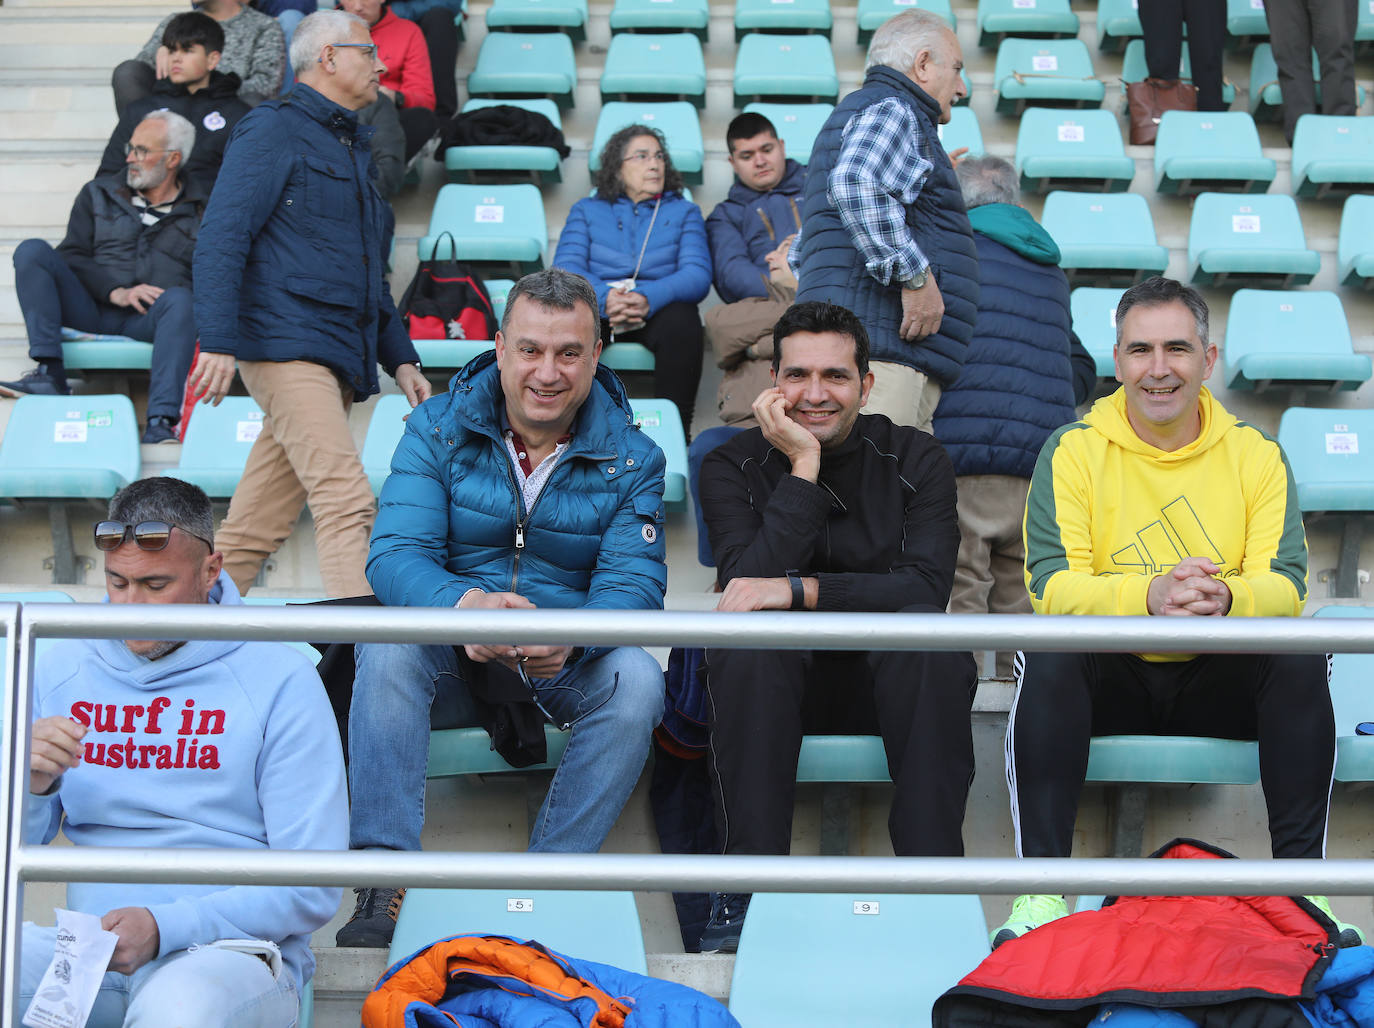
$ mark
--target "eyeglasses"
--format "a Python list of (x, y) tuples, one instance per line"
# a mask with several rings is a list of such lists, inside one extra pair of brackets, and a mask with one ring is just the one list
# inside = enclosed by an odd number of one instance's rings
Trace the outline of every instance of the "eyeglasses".
[(667, 159), (666, 154), (660, 150), (651, 153), (647, 151), (636, 151), (623, 157), (622, 163), (630, 162), (643, 163), (650, 162), (665, 163)]
[(213, 550), (213, 545), (207, 539), (164, 521), (151, 520), (132, 524), (116, 521), (101, 521), (94, 526), (94, 539), (97, 549), (109, 552), (117, 549), (131, 537), (139, 549), (147, 551), (161, 551), (168, 545), (173, 527), (203, 542)]
[[(378, 48), (375, 43), (366, 44), (352, 43), (333, 43), (328, 45), (338, 48), (353, 48), (361, 50), (364, 57), (370, 61), (375, 59)], [(322, 57), (318, 60), (322, 61)]]
[(141, 145), (133, 145), (126, 143), (123, 148), (126, 157), (132, 155), (136, 160), (141, 161), (146, 160), (149, 155), (156, 153), (164, 153), (171, 152), (167, 149), (151, 149)]

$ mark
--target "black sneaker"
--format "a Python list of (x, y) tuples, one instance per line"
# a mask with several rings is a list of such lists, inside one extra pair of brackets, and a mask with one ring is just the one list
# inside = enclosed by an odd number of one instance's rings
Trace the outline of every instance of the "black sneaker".
[(743, 923), (752, 894), (711, 893), (711, 916), (700, 938), (700, 952), (705, 953), (733, 953), (737, 951)]
[(354, 888), (357, 900), (354, 912), (350, 919), (336, 934), (336, 946), (342, 948), (386, 948), (390, 945), (406, 889), (373, 888)]
[(166, 416), (150, 416), (141, 439), (141, 443), (150, 445), (179, 442), (177, 430), (177, 422)]
[(0, 395), (16, 397), (27, 395), (70, 395), (71, 389), (64, 375), (60, 377), (50, 373), (45, 365), (41, 364), (15, 381), (0, 382)]

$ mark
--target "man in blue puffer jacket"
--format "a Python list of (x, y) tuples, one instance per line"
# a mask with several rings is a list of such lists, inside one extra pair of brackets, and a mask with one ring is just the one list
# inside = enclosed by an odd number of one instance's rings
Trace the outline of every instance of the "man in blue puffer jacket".
[[(559, 268), (521, 278), (510, 292), (494, 351), (474, 359), (452, 381), (449, 392), (412, 412), (384, 487), (367, 569), (378, 599), (392, 607), (661, 609), (667, 582), (662, 521), (665, 455), (634, 423), (629, 401), (615, 374), (600, 366), (596, 296), (589, 282)], [(494, 682), (510, 686), (571, 735), (531, 834), (529, 848), (536, 851), (596, 852), (638, 780), (664, 706), (664, 678), (657, 660), (638, 648), (466, 644), (462, 646), (359, 645), (349, 725), (351, 848), (419, 850), (431, 710), (438, 703), (456, 725), (475, 724), (473, 693), (489, 693)], [(388, 946), (403, 890), (361, 889), (354, 917), (338, 932), (338, 946)]]

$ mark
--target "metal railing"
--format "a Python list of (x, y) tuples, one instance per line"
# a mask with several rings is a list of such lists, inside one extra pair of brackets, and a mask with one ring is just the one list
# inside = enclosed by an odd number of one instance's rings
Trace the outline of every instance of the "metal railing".
[(1175, 861), (1131, 859), (920, 858), (274, 851), (227, 849), (163, 850), (24, 846), (21, 821), (26, 793), (35, 641), (44, 638), (258, 639), (283, 641), (451, 643), (469, 638), (497, 644), (665, 645), (853, 650), (983, 650), (1014, 643), (1026, 650), (1145, 652), (1374, 652), (1374, 619), (1037, 617), (999, 615), (569, 611), (460, 611), (448, 609), (313, 607), (245, 607), (34, 604), (0, 604), (6, 661), (0, 751), (11, 787), (0, 794), (0, 821), (5, 829), (2, 937), (0, 941), (0, 1028), (19, 1025), (16, 1004), (22, 886), (29, 881), (178, 882), (268, 885), (351, 885), (494, 888), (518, 882), (521, 888), (1011, 894), (1030, 892), (1241, 895), (1313, 893), (1356, 895), (1374, 893), (1374, 859)]

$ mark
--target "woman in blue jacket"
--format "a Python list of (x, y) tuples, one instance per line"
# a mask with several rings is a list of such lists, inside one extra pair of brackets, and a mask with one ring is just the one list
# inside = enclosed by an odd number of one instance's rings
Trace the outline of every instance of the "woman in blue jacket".
[(702, 366), (703, 334), (697, 306), (711, 286), (711, 263), (702, 215), (698, 206), (682, 197), (682, 178), (672, 164), (661, 132), (637, 123), (614, 132), (602, 150), (595, 195), (574, 203), (561, 233), (553, 264), (586, 277), (596, 289), (606, 346), (623, 339), (641, 343), (655, 354), (654, 386), (656, 394), (672, 400), (679, 409), (685, 432), (689, 428)]

